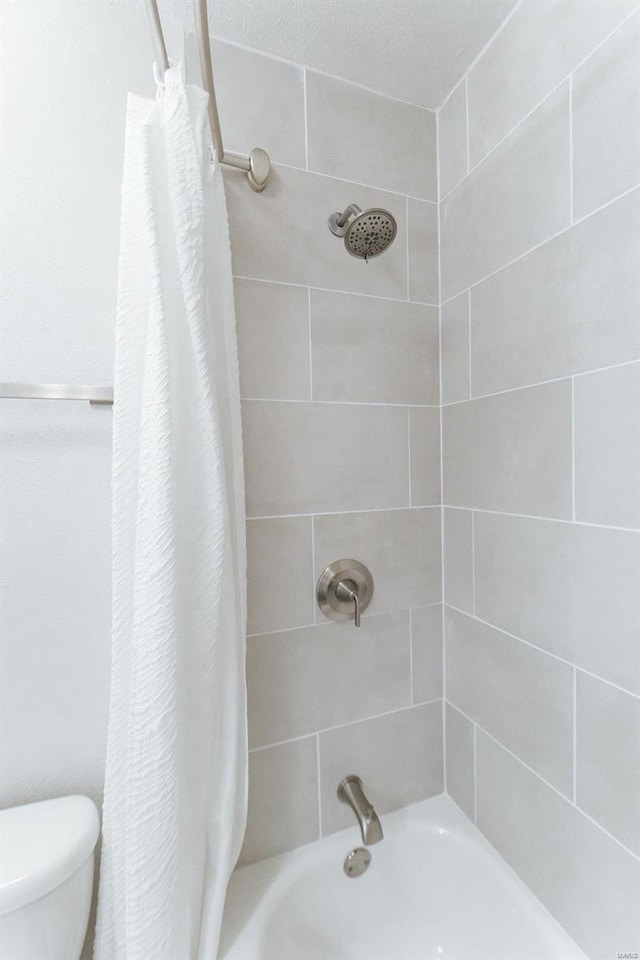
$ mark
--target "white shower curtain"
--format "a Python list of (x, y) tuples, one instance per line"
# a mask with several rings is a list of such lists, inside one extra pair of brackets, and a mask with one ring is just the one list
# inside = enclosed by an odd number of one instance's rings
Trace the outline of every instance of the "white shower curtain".
[(228, 222), (220, 168), (209, 159), (206, 93), (184, 83), (180, 68), (167, 71), (156, 102), (130, 95), (127, 114), (117, 315), (113, 459), (113, 607), (111, 700), (107, 755), (102, 854), (95, 960), (215, 960), (226, 885), (240, 848), (245, 823), (247, 773), (245, 663), (246, 577), (240, 411)]

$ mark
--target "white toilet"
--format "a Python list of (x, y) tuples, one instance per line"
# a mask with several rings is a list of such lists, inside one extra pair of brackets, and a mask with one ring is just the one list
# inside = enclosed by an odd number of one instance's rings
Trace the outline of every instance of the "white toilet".
[(93, 888), (94, 850), (100, 828), (98, 812), (91, 800), (82, 796), (69, 796), (21, 806), (0, 811), (0, 960), (78, 960), (86, 933)]

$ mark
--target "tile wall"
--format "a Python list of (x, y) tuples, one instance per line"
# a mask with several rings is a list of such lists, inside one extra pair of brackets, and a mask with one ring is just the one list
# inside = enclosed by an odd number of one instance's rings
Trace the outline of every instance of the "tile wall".
[[(226, 176), (236, 294), (247, 492), (249, 609), (248, 672), (250, 759), (249, 817), (242, 864), (280, 852), (350, 825), (358, 838), (354, 816), (335, 797), (340, 778), (358, 772), (380, 813), (443, 791), (442, 626), (436, 120), (433, 112), (386, 98), (337, 79), (218, 42), (214, 49), (221, 121), (229, 150), (245, 151), (255, 142), (268, 150), (274, 162), (272, 178), (264, 194), (252, 194), (244, 177), (231, 170)], [(328, 621), (315, 606), (314, 586), (326, 564), (344, 557), (355, 557), (371, 567), (376, 591), (361, 628)], [(388, 208), (398, 220), (397, 240), (384, 256), (369, 263), (353, 259), (327, 228), (328, 215), (350, 203)]]
[(443, 463), (447, 790), (592, 959), (638, 950), (640, 820), (640, 541), (640, 14), (636, 3), (524, 0), (439, 111)]

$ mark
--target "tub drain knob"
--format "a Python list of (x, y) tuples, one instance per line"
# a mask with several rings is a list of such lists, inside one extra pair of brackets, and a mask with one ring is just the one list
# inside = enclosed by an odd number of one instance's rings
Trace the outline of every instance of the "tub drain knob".
[(355, 878), (361, 876), (369, 867), (371, 860), (371, 853), (362, 846), (351, 851), (345, 859), (343, 868), (346, 875), (351, 878)]

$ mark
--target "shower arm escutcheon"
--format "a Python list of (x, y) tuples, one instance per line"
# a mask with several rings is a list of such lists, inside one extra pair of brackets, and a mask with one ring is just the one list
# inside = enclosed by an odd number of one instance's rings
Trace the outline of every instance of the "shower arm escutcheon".
[(322, 573), (317, 583), (316, 594), (318, 605), (326, 617), (338, 621), (353, 620), (356, 627), (361, 627), (361, 615), (370, 603), (373, 593), (373, 579), (369, 570), (359, 561), (352, 559), (342, 559), (330, 564)]

